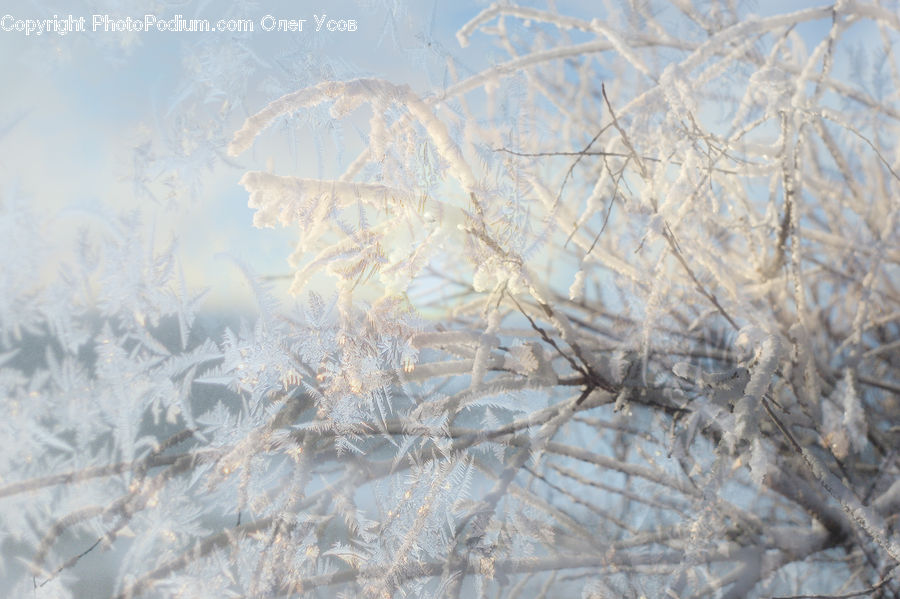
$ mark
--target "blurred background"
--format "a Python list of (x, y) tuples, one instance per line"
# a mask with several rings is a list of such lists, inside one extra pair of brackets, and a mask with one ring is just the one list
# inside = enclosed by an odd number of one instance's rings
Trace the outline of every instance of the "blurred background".
[[(244, 171), (255, 169), (312, 177), (332, 176), (355, 158), (365, 137), (365, 114), (358, 124), (332, 121), (324, 110), (280, 119), (261, 143), (234, 160), (226, 156), (226, 145), (245, 119), (281, 95), (329, 79), (376, 77), (408, 84), (421, 94), (448, 83), (447, 59), (459, 51), (454, 32), (480, 9), (475, 2), (365, 0), (321, 3), (288, 1), (215, 3), (206, 1), (112, 2), (0, 2), (0, 17), (10, 31), (0, 30), (0, 76), (4, 82), (0, 102), (0, 197), (16, 197), (34, 206), (47, 235), (58, 247), (42, 261), (41, 277), (53, 277), (78, 231), (100, 226), (104, 215), (136, 212), (142, 224), (151, 228), (155, 246), (163, 248), (174, 241), (189, 289), (208, 289), (205, 305), (209, 311), (239, 311), (251, 305), (253, 299), (243, 277), (221, 253), (237, 256), (258, 275), (277, 276), (290, 273), (286, 259), (299, 232), (292, 230), (255, 230), (245, 190), (237, 184)], [(108, 32), (91, 30), (94, 14), (117, 18), (207, 19), (214, 25), (219, 19), (248, 20), (253, 24), (253, 32)], [(27, 34), (15, 30), (17, 20), (85, 17), (86, 32)], [(262, 20), (269, 15), (277, 19), (306, 19), (301, 32), (263, 31)], [(461, 77), (485, 65), (491, 53), (478, 51), (477, 47), (457, 62)], [(355, 20), (357, 31), (316, 31), (316, 19)], [(482, 64), (467, 64), (475, 56)]]

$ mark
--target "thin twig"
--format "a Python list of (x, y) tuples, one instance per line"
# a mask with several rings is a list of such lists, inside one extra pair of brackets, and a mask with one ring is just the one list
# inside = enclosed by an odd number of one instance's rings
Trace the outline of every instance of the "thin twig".
[[(884, 578), (876, 584), (866, 589), (860, 591), (856, 591), (843, 594), (810, 594), (772, 597), (771, 599), (849, 599), (855, 597), (866, 596), (870, 596), (876, 591), (880, 589), (893, 579), (892, 575)], [(898, 566), (894, 566), (888, 572), (892, 571)]]
[[(560, 151), (538, 152), (523, 152), (513, 150), (503, 147), (493, 149), (497, 152), (503, 152), (512, 155), (522, 157), (536, 157), (577, 156), (588, 156), (611, 157), (632, 158), (631, 154), (617, 152), (597, 151), (582, 150), (580, 151)], [(669, 160), (641, 155), (641, 159), (649, 162), (664, 163), (676, 166), (683, 166), (683, 162)], [(724, 174), (739, 175), (738, 171), (716, 167), (711, 169)]]

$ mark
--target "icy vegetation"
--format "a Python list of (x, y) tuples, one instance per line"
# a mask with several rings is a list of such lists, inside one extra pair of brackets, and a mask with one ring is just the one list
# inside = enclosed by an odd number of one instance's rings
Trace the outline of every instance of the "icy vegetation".
[[(52, 283), (33, 277), (43, 247), (36, 215), (8, 189), (0, 205), (4, 258), (0, 279), (0, 546), (11, 597), (73, 597), (101, 566), (95, 556), (109, 550), (117, 573), (108, 591), (114, 597), (509, 597), (660, 598), (838, 596), (900, 597), (900, 460), (900, 5), (850, 1), (757, 17), (741, 2), (615, 2), (596, 19), (504, 3), (485, 8), (457, 33), (462, 58), (469, 42), (490, 40), (505, 59), (472, 74), (448, 57), (445, 84), (429, 91), (375, 77), (323, 77), (297, 89), (266, 88), (267, 98), (233, 135), (202, 115), (211, 98), (244, 101), (233, 74), (240, 46), (195, 57), (221, 69), (203, 68), (192, 126), (204, 129), (209, 158), (239, 160), (305, 119), (352, 123), (366, 144), (345, 170), (313, 178), (269, 170), (242, 175), (256, 227), (295, 227), (291, 304), (243, 265), (258, 300), (257, 316), (210, 338), (195, 326), (201, 299), (190, 294), (170, 248), (160, 248), (135, 218), (108, 217), (104, 231), (83, 236)], [(189, 187), (195, 173), (184, 156), (152, 165)]]

